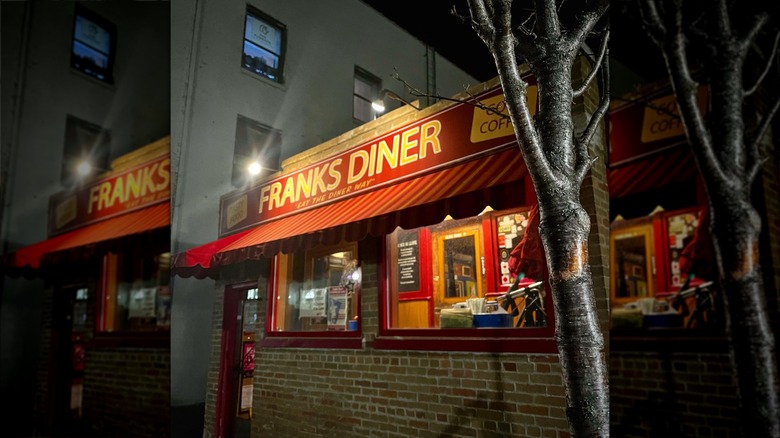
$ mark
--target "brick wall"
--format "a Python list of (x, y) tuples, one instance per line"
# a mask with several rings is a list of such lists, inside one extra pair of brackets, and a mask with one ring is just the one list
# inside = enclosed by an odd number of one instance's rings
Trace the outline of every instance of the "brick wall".
[(54, 359), (54, 349), (52, 345), (53, 289), (47, 286), (43, 291), (41, 323), (41, 328), (39, 342), (39, 356), (36, 375), (36, 390), (34, 406), (34, 435), (45, 435), (51, 433), (51, 419), (48, 414), (53, 408), (53, 378), (49, 371), (50, 365)]
[(695, 437), (724, 438), (741, 436), (738, 419), (738, 400), (728, 353), (642, 352), (617, 351), (614, 347), (610, 353), (610, 396), (612, 436), (624, 437)]
[(512, 436), (535, 437), (568, 437), (564, 395), (557, 355), (524, 355), (361, 350), (349, 351), (260, 349), (258, 353), (255, 377), (253, 437), (426, 437), (459, 436), (500, 437)]
[[(207, 378), (207, 383), (204, 412), (204, 438), (209, 438), (214, 436), (217, 398), (219, 386), (219, 367), (221, 351), (221, 344), (224, 298), (224, 286), (216, 287), (213, 311), (212, 326), (211, 348)], [(264, 306), (258, 306), (259, 309)]]
[[(252, 437), (412, 437), (469, 436), (492, 437), (518, 436), (535, 437), (569, 437), (565, 411), (565, 400), (557, 354), (500, 354), (457, 352), (388, 351), (371, 349), (379, 327), (379, 300), (376, 258), (377, 239), (361, 241), (360, 252), (368, 255), (363, 260), (363, 280), (361, 321), (365, 348), (357, 350), (325, 349), (258, 348), (256, 353), (253, 404)], [(204, 424), (204, 438), (214, 435), (221, 345), (222, 308), (224, 304), (224, 286), (219, 283), (215, 300), (211, 358), (208, 378)], [(260, 295), (258, 329), (264, 327), (267, 302), (266, 281), (261, 277), (258, 283)], [(248, 276), (239, 268), (227, 283), (242, 281)]]
[(165, 437), (170, 435), (170, 353), (168, 349), (152, 348), (87, 348), (86, 355), (83, 401), (83, 417), (100, 436)]

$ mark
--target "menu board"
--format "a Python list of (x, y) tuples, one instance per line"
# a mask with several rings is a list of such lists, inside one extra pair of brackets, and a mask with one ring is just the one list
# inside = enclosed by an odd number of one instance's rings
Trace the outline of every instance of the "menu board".
[(419, 236), (417, 230), (407, 231), (398, 233), (397, 250), (397, 279), (399, 292), (407, 292), (418, 291), (420, 288), (419, 263)]

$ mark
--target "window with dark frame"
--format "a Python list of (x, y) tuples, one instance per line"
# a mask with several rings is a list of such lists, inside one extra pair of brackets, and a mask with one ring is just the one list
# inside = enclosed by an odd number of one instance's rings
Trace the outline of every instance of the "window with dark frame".
[(76, 4), (73, 25), (73, 36), (71, 54), (71, 67), (93, 78), (109, 84), (114, 84), (113, 70), (116, 42), (116, 28), (112, 23), (80, 5)]
[[(70, 186), (80, 178), (91, 176), (108, 169), (110, 150), (110, 131), (104, 129), (98, 125), (67, 114), (63, 157), (61, 171), (61, 183), (66, 186)], [(88, 175), (78, 175), (77, 168), (82, 163), (86, 163), (91, 170)]]
[(373, 120), (377, 117), (377, 113), (372, 107), (372, 102), (378, 98), (381, 90), (381, 81), (378, 77), (355, 65), (354, 77), (353, 96), (353, 118), (358, 121), (364, 123)]
[(281, 83), (283, 82), (283, 72), (286, 43), (286, 26), (269, 16), (248, 5), (245, 20), (242, 56), (242, 68), (268, 79)]
[[(254, 179), (269, 175), (277, 171), (280, 162), (282, 133), (278, 130), (238, 114), (236, 129), (236, 135), (233, 160), (232, 183), (235, 187), (244, 187)], [(256, 175), (250, 175), (249, 166), (253, 163), (258, 164), (260, 173)]]

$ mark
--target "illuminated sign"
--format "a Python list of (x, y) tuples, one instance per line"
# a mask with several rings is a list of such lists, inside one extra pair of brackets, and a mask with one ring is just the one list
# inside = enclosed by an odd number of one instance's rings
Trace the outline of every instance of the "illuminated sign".
[(52, 196), (50, 200), (49, 237), (96, 222), (170, 200), (170, 157), (165, 155), (125, 171), (108, 176), (87, 184), (74, 191), (61, 192)]
[[(220, 198), (220, 237), (264, 223), (394, 184), (508, 148), (517, 146), (511, 123), (507, 118), (467, 103), (459, 103), (427, 117), (417, 120), (307, 166), (265, 181), (254, 187), (229, 193)], [(499, 87), (476, 97), (480, 103), (502, 113), (507, 113)], [(529, 88), (529, 105), (536, 106), (536, 86)]]
[[(610, 141), (609, 164), (613, 166), (634, 160), (669, 148), (680, 144), (686, 141), (684, 128), (673, 93), (647, 99), (642, 99), (619, 108), (610, 114)], [(706, 112), (707, 95), (706, 88), (702, 85), (698, 91), (698, 105), (701, 112)]]

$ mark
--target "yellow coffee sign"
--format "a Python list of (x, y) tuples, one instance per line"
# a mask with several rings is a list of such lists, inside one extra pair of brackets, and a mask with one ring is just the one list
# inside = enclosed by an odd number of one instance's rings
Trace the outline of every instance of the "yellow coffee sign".
[[(482, 105), (490, 109), (490, 110), (475, 107), (470, 138), (472, 144), (515, 134), (513, 128), (503, 95), (499, 95), (480, 101)], [(527, 95), (528, 105), (531, 115), (535, 115), (537, 102), (537, 86), (533, 85), (527, 88)], [(498, 114), (502, 114), (508, 117), (503, 117)]]
[[(648, 143), (661, 140), (685, 135), (684, 127), (676, 103), (674, 94), (652, 100), (645, 105), (641, 137), (641, 143)], [(700, 86), (698, 94), (698, 100), (699, 108), (703, 111), (706, 106), (706, 93), (704, 88)]]

